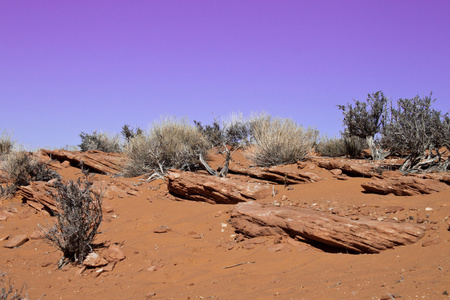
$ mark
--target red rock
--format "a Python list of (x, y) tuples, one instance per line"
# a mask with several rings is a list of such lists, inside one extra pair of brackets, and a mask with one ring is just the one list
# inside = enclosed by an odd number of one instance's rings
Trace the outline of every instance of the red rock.
[(278, 166), (267, 168), (258, 167), (252, 168), (246, 168), (237, 166), (229, 167), (229, 172), (237, 174), (245, 175), (256, 178), (276, 182), (282, 184), (295, 184), (309, 182), (316, 182), (324, 179), (314, 173), (300, 170), (292, 170), (292, 167), (288, 166)]
[(377, 166), (373, 163), (369, 163), (363, 162), (356, 160), (343, 159), (335, 158), (321, 158), (315, 157), (317, 158), (311, 158), (311, 161), (320, 167), (329, 170), (340, 169), (344, 173), (348, 175), (354, 176), (365, 177), (371, 177), (375, 174), (374, 169)]
[(376, 253), (400, 245), (415, 243), (424, 236), (425, 227), (420, 225), (404, 223), (380, 222), (361, 217), (358, 221), (343, 217), (306, 208), (290, 207), (278, 207), (271, 205), (263, 205), (252, 202), (237, 204), (231, 215), (231, 224), (239, 232), (251, 237), (262, 236), (299, 236), (306, 240), (318, 242), (333, 247), (346, 249), (361, 253)]
[(171, 228), (167, 226), (163, 225), (161, 226), (160, 226), (154, 229), (153, 232), (156, 233), (166, 233), (172, 230), (171, 229)]
[(342, 173), (343, 173), (341, 169), (333, 169), (329, 171), (331, 172), (329, 173), (331, 173), (336, 176), (342, 175)]
[(89, 254), (88, 255), (83, 262), (83, 265), (89, 267), (97, 267), (104, 266), (108, 264), (108, 261), (107, 261), (95, 252), (93, 252)]
[(436, 237), (428, 239), (421, 244), (423, 245), (421, 246), (426, 247), (439, 244), (441, 241), (442, 240), (438, 237)]
[(268, 246), (267, 250), (270, 252), (290, 252), (292, 250), (291, 247), (285, 244), (275, 244), (277, 245), (272, 245)]
[(383, 171), (382, 173), (382, 177), (387, 178), (399, 177), (403, 176), (403, 172), (402, 174), (401, 172), (397, 170), (395, 171)]
[(43, 239), (45, 237), (45, 233), (41, 230), (35, 230), (30, 236), (31, 239)]
[(440, 182), (436, 180), (428, 179), (424, 179), (412, 176), (404, 176), (402, 177), (398, 177), (379, 179), (374, 179), (368, 182), (361, 184), (365, 191), (373, 193), (382, 194), (386, 195), (391, 193), (398, 196), (409, 196), (425, 194), (429, 194), (441, 191), (450, 188), (447, 184)]
[(125, 158), (124, 154), (118, 153), (107, 153), (95, 150), (85, 152), (62, 150), (41, 150), (41, 155), (46, 155), (52, 158), (63, 162), (68, 161), (71, 165), (76, 166), (80, 166), (81, 162), (84, 167), (96, 172), (103, 174), (116, 174), (121, 172), (123, 167), (125, 164)]
[(264, 198), (272, 194), (272, 188), (271, 186), (254, 183), (243, 182), (239, 180), (189, 172), (184, 172), (176, 170), (170, 170), (167, 175), (169, 192), (175, 195), (189, 200), (202, 201), (213, 204), (231, 204)]
[(6, 248), (15, 248), (19, 247), (29, 240), (28, 236), (26, 235), (16, 235), (18, 236), (11, 237), (7, 240), (3, 246)]
[(48, 210), (55, 212), (57, 211), (53, 197), (48, 193), (52, 193), (56, 192), (51, 182), (36, 182), (32, 181), (29, 186), (22, 186), (18, 187), (17, 194), (21, 196), (23, 202), (25, 202), (32, 207), (38, 210), (42, 210), (45, 208)]
[(116, 262), (125, 259), (125, 255), (122, 251), (118, 245), (113, 244), (108, 247), (108, 248), (105, 255), (105, 259), (109, 262)]

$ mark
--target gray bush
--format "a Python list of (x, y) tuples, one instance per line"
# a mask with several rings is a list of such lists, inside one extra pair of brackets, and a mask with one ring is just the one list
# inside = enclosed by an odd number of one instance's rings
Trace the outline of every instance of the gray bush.
[(26, 289), (26, 285), (23, 285), (20, 290), (16, 289), (11, 281), (11, 280), (6, 281), (6, 273), (1, 273), (0, 276), (0, 289), (1, 291), (0, 296), (0, 300), (25, 300), (29, 299), (28, 294)]
[(406, 153), (407, 157), (400, 170), (404, 172), (415, 172), (444, 171), (448, 170), (449, 160), (443, 161), (442, 154), (439, 149), (446, 146), (449, 150), (450, 140), (450, 118), (447, 112), (445, 115), (431, 107), (434, 101), (429, 95), (423, 98), (417, 97), (410, 99), (398, 99), (396, 107), (392, 107), (382, 133), (382, 142), (383, 146), (395, 153), (402, 155)]
[(87, 174), (82, 182), (80, 178), (75, 182), (71, 180), (66, 183), (58, 179), (54, 184), (56, 191), (53, 195), (57, 209), (56, 221), (52, 226), (45, 228), (41, 227), (46, 239), (64, 254), (58, 265), (61, 267), (69, 262), (81, 264), (89, 253), (93, 251), (93, 242), (98, 232), (99, 227), (102, 221), (102, 194), (93, 193), (91, 188), (93, 183), (88, 180)]
[(118, 136), (117, 135), (111, 136), (105, 133), (99, 133), (95, 130), (92, 134), (88, 134), (83, 132), (80, 134), (81, 142), (78, 146), (80, 147), (81, 151), (85, 151), (96, 150), (109, 153), (117, 153), (122, 152), (123, 149)]

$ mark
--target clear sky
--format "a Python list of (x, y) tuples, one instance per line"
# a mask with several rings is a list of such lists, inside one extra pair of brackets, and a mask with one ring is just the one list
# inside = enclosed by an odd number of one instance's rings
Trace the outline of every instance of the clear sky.
[(13, 139), (27, 147), (60, 147), (80, 144), (79, 133), (97, 130), (118, 133), (125, 123), (146, 128), (162, 116), (173, 115), (210, 123), (216, 115), (225, 117), (234, 112), (242, 112), (246, 117), (252, 112), (264, 111), (272, 115), (293, 119), (303, 126), (312, 126), (329, 135), (337, 135), (342, 129), (341, 114), (336, 105), (365, 99), (367, 94), (380, 90), (391, 100), (427, 95), (432, 91), (436, 100), (435, 107), (446, 113), (450, 108), (450, 0), (396, 0), (315, 1), (289, 0), (124, 0), (120, 1), (100, 0), (31, 0), (27, 1), (0, 1), (0, 131), (13, 132)]

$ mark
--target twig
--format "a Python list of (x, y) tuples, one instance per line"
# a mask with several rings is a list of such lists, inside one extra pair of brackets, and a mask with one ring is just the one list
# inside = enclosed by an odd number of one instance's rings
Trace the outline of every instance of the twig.
[(238, 263), (230, 266), (222, 267), (222, 269), (227, 269), (242, 265), (247, 264), (252, 264), (256, 262), (254, 261), (247, 261), (249, 262)]

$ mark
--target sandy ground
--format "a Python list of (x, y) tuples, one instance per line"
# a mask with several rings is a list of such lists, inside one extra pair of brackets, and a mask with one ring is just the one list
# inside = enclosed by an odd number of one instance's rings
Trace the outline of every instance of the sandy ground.
[[(281, 241), (271, 237), (258, 238), (252, 243), (245, 242), (235, 243), (236, 234), (228, 222), (233, 205), (215, 205), (178, 199), (168, 194), (164, 181), (160, 179), (137, 186), (137, 194), (119, 198), (112, 195), (104, 201), (114, 209), (105, 215), (97, 242), (119, 245), (127, 258), (117, 263), (112, 271), (99, 273), (97, 269), (87, 269), (80, 275), (80, 267), (69, 265), (59, 271), (56, 265), (62, 254), (42, 239), (32, 239), (18, 248), (8, 249), (1, 246), (5, 241), (0, 241), (0, 268), (18, 287), (26, 283), (30, 299), (328, 299), (447, 299), (450, 292), (450, 235), (445, 220), (450, 214), (450, 190), (423, 196), (396, 197), (364, 193), (360, 184), (370, 179), (350, 177), (345, 180), (338, 180), (325, 170), (317, 168), (312, 171), (324, 176), (325, 180), (314, 183), (292, 185), (288, 190), (282, 185), (274, 185), (278, 195), (257, 202), (279, 202), (283, 205), (310, 207), (326, 211), (353, 209), (374, 217), (413, 223), (422, 218), (430, 228), (425, 237), (416, 244), (398, 247), (376, 254), (328, 253), (307, 244), (297, 246), (286, 238), (280, 242), (287, 245), (275, 252), (273, 245)], [(6, 220), (0, 221), (0, 238), (22, 234), (31, 235), (38, 227), (52, 221), (47, 213), (36, 211), (17, 198), (0, 200), (2, 212), (9, 212)], [(95, 175), (94, 180), (133, 183), (140, 183), (139, 178), (114, 178), (104, 175)], [(67, 180), (80, 176), (80, 169), (68, 167), (58, 172)], [(389, 214), (384, 209), (391, 206), (401, 206), (404, 210)], [(154, 233), (154, 228), (167, 225), (171, 230), (165, 233)], [(437, 244), (425, 247), (421, 245), (428, 240), (436, 240)], [(239, 153), (235, 161), (246, 163)]]

